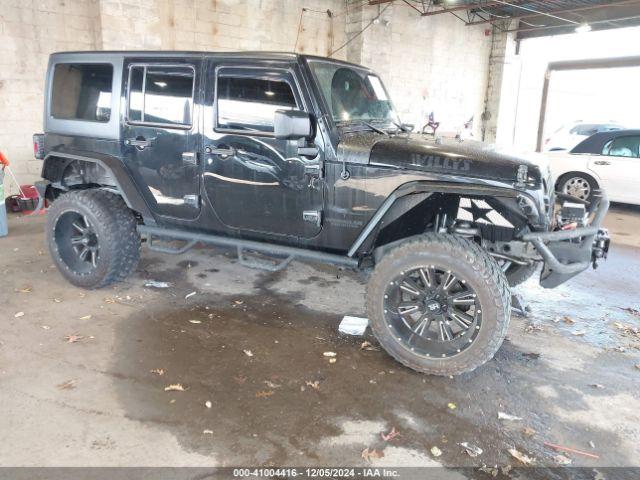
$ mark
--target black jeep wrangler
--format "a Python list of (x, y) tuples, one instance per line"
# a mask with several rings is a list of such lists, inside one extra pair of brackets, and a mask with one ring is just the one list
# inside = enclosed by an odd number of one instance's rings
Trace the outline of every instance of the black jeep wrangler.
[(72, 52), (52, 54), (47, 72), (44, 133), (33, 136), (36, 157), (44, 160), (39, 192), (51, 201), (46, 234), (52, 257), (65, 278), (78, 287), (97, 288), (125, 278), (136, 268), (143, 238), (150, 249), (179, 254), (198, 243), (236, 247), (242, 264), (278, 270), (295, 258), (372, 271), (367, 293), (367, 310), (372, 330), (386, 351), (403, 364), (422, 372), (445, 375), (470, 371), (493, 357), (505, 336), (511, 312), (511, 287), (524, 281), (543, 263), (540, 283), (553, 288), (607, 255), (608, 235), (600, 227), (609, 203), (602, 191), (591, 204), (552, 191), (547, 167), (474, 143), (412, 134), (410, 126), (401, 123), (381, 79), (367, 68), (331, 59), (284, 53), (119, 52)]

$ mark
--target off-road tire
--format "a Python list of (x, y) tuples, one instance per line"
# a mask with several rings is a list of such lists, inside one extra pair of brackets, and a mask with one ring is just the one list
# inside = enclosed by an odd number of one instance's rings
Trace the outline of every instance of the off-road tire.
[[(456, 375), (471, 371), (489, 361), (495, 354), (503, 342), (509, 324), (511, 307), (511, 294), (507, 279), (495, 260), (483, 249), (472, 241), (453, 235), (429, 233), (402, 243), (388, 252), (375, 267), (367, 288), (367, 311), (373, 333), (386, 352), (402, 364), (416, 371), (436, 375)], [(428, 357), (414, 353), (395, 337), (384, 316), (384, 301), (385, 289), (394, 276), (401, 272), (425, 265), (436, 265), (458, 271), (474, 289), (481, 303), (483, 312), (481, 327), (472, 345), (453, 356), (446, 358)]]
[(534, 262), (528, 265), (524, 265), (512, 264), (506, 269), (505, 274), (510, 287), (514, 287), (523, 283), (535, 274), (539, 266), (537, 262)]
[[(87, 289), (97, 289), (125, 279), (136, 269), (140, 256), (141, 241), (137, 229), (137, 219), (120, 196), (107, 191), (96, 189), (71, 191), (60, 196), (48, 210), (46, 226), (46, 239), (52, 259), (63, 276), (73, 285)], [(93, 227), (99, 247), (95, 268), (88, 272), (79, 273), (71, 268), (62, 258), (55, 237), (56, 226), (61, 216), (68, 212), (74, 212), (86, 217)]]

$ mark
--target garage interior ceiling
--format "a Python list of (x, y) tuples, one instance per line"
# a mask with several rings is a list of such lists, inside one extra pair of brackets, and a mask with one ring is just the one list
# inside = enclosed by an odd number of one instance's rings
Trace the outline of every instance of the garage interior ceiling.
[[(640, 26), (640, 0), (456, 0), (395, 0), (396, 5), (402, 3), (424, 16), (447, 14), (454, 15), (467, 25), (480, 25), (484, 24), (512, 32), (517, 32), (517, 39), (571, 33), (579, 31), (599, 30), (637, 26)], [(393, 2), (394, 0), (369, 0), (369, 5), (379, 5)]]

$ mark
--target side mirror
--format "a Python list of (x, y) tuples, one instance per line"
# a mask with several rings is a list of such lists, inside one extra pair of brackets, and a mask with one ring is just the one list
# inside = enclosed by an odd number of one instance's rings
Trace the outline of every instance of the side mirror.
[(314, 132), (314, 126), (311, 117), (308, 113), (297, 110), (276, 110), (274, 118), (274, 134), (276, 139), (297, 140), (311, 138)]

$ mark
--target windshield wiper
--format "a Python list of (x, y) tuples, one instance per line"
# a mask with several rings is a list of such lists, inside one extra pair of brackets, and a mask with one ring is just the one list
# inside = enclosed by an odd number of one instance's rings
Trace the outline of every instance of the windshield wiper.
[(411, 133), (413, 130), (413, 125), (409, 126), (392, 121), (391, 123), (397, 127), (398, 129), (404, 133)]
[(375, 126), (369, 122), (365, 120), (352, 120), (354, 121), (342, 122), (344, 126), (359, 125), (360, 125), (364, 126), (377, 133), (387, 136), (390, 135), (385, 131)]

